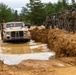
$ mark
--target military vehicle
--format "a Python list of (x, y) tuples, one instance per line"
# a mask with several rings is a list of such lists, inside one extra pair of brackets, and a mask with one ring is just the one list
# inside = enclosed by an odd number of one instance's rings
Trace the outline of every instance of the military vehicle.
[(31, 36), (29, 30), (27, 26), (25, 26), (24, 22), (6, 22), (8, 23), (3, 23), (1, 26), (1, 38), (3, 41), (3, 42), (11, 40), (30, 40)]

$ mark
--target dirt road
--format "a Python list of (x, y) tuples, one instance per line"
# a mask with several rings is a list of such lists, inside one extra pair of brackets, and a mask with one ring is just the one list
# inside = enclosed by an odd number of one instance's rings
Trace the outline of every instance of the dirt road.
[[(24, 61), (17, 65), (10, 66), (2, 64), (2, 62), (0, 62), (0, 66), (1, 64), (0, 69), (1, 67), (0, 71), (0, 75), (76, 75), (76, 68), (74, 59), (76, 58), (62, 58), (60, 59), (54, 59), (47, 61), (33, 60), (28, 60)], [(67, 61), (63, 61), (66, 59), (67, 59)]]

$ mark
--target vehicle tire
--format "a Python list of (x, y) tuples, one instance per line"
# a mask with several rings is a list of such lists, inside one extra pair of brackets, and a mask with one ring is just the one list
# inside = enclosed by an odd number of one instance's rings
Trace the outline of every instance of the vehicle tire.
[(30, 39), (27, 39), (27, 42), (30, 42)]
[(23, 41), (27, 42), (30, 42), (30, 39), (26, 39)]
[(3, 33), (1, 31), (1, 40), (3, 40)]

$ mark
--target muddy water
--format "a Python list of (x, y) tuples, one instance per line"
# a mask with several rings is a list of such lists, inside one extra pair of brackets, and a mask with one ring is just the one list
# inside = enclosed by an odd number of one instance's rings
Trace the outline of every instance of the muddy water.
[(0, 61), (1, 59), (4, 63), (5, 64), (11, 65), (18, 64), (22, 61), (25, 60), (31, 59), (36, 60), (49, 60), (50, 55), (51, 56), (54, 56), (56, 54), (54, 52), (50, 52), (50, 50), (48, 49), (46, 44), (38, 43), (34, 42), (36, 41), (30, 40), (32, 41), (25, 43), (27, 42), (23, 43), (1, 43), (0, 46)]
[(16, 43), (18, 44), (14, 43), (5, 43), (1, 44), (1, 53), (4, 54), (23, 54), (36, 53), (45, 52), (49, 51), (49, 50), (46, 45), (47, 44), (35, 43), (32, 39), (30, 42), (24, 43)]

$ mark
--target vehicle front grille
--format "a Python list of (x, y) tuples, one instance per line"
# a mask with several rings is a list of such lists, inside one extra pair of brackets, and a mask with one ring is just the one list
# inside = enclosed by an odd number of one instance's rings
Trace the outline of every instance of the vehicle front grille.
[(23, 31), (18, 31), (14, 32), (15, 31), (11, 32), (11, 37), (14, 38), (23, 37)]

